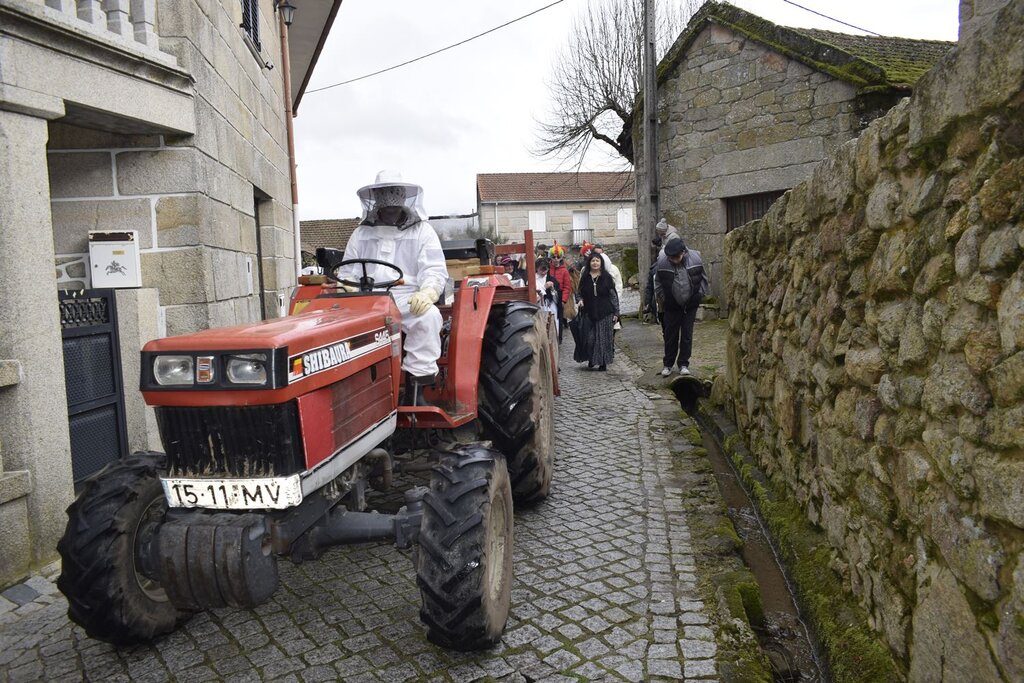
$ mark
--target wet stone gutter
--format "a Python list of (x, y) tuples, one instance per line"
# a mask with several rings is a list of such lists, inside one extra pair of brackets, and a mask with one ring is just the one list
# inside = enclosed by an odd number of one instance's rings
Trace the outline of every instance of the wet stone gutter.
[[(723, 681), (803, 681), (832, 680), (837, 683), (905, 681), (906, 673), (869, 625), (869, 617), (832, 568), (832, 556), (823, 533), (813, 526), (783, 486), (769, 480), (754, 460), (734, 425), (707, 398), (713, 376), (724, 372), (724, 360), (707, 349), (725, 346), (725, 331), (703, 322), (696, 325), (692, 368), (704, 381), (701, 401), (673, 391), (673, 382), (660, 376), (662, 343), (658, 327), (628, 319), (616, 342), (645, 372), (637, 381), (642, 388), (661, 392), (676, 399), (659, 407), (660, 423), (671, 432), (668, 444), (689, 484), (689, 493), (681, 503), (691, 522), (692, 541), (706, 604), (715, 607), (720, 666)], [(770, 643), (765, 643), (765, 604), (778, 596), (762, 594), (763, 587), (743, 559), (745, 541), (730, 517), (730, 510), (719, 488), (706, 446), (718, 447), (764, 524), (762, 529), (782, 564), (782, 571), (807, 630), (818, 665), (790, 667), (781, 665)]]
[(779, 554), (785, 574), (793, 589), (795, 598), (817, 644), (822, 648), (829, 674), (836, 683), (856, 683), (867, 681), (883, 683), (906, 680), (906, 674), (876, 633), (869, 626), (869, 616), (843, 584), (833, 568), (833, 557), (826, 536), (808, 521), (801, 508), (780, 483), (771, 481), (757, 464), (736, 427), (722, 412), (705, 400), (695, 403), (694, 415), (701, 428), (718, 444), (765, 523), (773, 546)]
[(717, 644), (717, 659), (722, 680), (758, 683), (772, 683), (771, 664), (759, 645), (752, 624), (757, 624), (763, 612), (763, 606), (757, 582), (740, 557), (741, 541), (728, 515), (726, 505), (719, 491), (697, 423), (679, 405), (666, 379), (657, 374), (661, 368), (662, 340), (655, 326), (641, 324), (634, 319), (627, 319), (617, 337), (617, 351), (626, 353), (644, 372), (636, 381), (640, 388), (664, 394), (666, 400), (654, 402), (658, 418), (652, 429), (664, 430), (662, 436), (676, 465), (676, 471), (688, 493), (677, 504), (689, 521), (692, 547), (697, 568), (698, 588), (712, 618)]

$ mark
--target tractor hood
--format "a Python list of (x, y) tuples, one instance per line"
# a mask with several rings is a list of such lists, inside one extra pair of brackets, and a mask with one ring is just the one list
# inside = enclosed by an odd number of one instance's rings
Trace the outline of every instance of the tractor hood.
[(339, 380), (385, 357), (400, 355), (400, 313), (389, 295), (327, 297), (318, 299), (299, 314), (273, 320), (208, 330), (150, 341), (142, 349), (141, 388), (149, 405), (189, 405), (199, 391), (204, 394), (203, 404), (253, 405), (285, 401)]
[(376, 296), (372, 297), (352, 297), (345, 300), (344, 309), (337, 301), (326, 308), (315, 310), (308, 309), (296, 315), (242, 325), (209, 329), (191, 334), (169, 337), (151, 341), (144, 346), (143, 351), (183, 351), (228, 350), (288, 347), (290, 351), (303, 351), (350, 335), (368, 331), (373, 327), (383, 327), (398, 319), (398, 313), (390, 297)]

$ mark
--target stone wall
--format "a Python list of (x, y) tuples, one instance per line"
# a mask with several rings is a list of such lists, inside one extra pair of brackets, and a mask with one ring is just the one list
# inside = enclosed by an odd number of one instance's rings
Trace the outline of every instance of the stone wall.
[(917, 92), (821, 164), (810, 179), (784, 196), (763, 219), (732, 232), (726, 239), (729, 318), (727, 402), (749, 446), (775, 483), (788, 491), (827, 536), (834, 551), (833, 565), (872, 616), (872, 625), (917, 681), (1024, 680), (1024, 221), (1024, 2), (1012, 2), (917, 83)]
[[(722, 263), (726, 222), (725, 199), (787, 189), (807, 179), (816, 164), (858, 133), (861, 123), (856, 87), (773, 50), (737, 31), (712, 23), (706, 26), (667, 73), (660, 74), (658, 88), (660, 213), (679, 228), (688, 245), (700, 251), (712, 277), (712, 294), (722, 295)], [(646, 187), (642, 144), (636, 144), (637, 188)], [(645, 197), (638, 203), (638, 221), (656, 222)], [(642, 140), (642, 122), (639, 116), (633, 139)]]
[(988, 22), (994, 14), (1006, 4), (1009, 0), (959, 0), (959, 39), (964, 40), (978, 28)]
[(557, 239), (558, 243), (567, 246), (573, 243), (572, 220), (573, 211), (589, 211), (589, 227), (594, 239), (604, 244), (635, 244), (637, 239), (635, 216), (632, 229), (618, 229), (617, 217), (619, 208), (634, 209), (634, 201), (620, 202), (531, 203), (503, 204), (484, 203), (480, 205), (480, 227), (487, 233), (496, 235), (510, 242), (523, 241), (523, 231), (529, 227), (529, 211), (545, 211), (547, 229), (543, 232), (534, 232), (534, 241), (550, 245)]
[[(7, 539), (0, 557), (0, 586), (11, 577), (20, 577), (26, 574), (31, 565), (32, 555), (28, 517), (27, 497), (31, 489), (30, 473), (26, 470), (5, 470), (3, 458), (3, 442), (0, 440), (0, 537)], [(22, 370), (20, 363), (10, 360), (0, 360), (0, 392), (8, 391), (21, 381)]]

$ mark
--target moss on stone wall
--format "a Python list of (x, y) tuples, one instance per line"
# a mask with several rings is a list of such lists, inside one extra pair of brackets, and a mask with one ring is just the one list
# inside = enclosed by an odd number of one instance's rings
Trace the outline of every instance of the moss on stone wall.
[(631, 277), (637, 275), (638, 271), (638, 249), (635, 247), (626, 247), (623, 251), (621, 268), (620, 269), (624, 284), (628, 282)]
[[(792, 189), (760, 220), (733, 231), (727, 240), (729, 373), (720, 396), (740, 426), (752, 457), (738, 464), (776, 534), (824, 643), (839, 656), (833, 664), (835, 677), (861, 676), (869, 665), (888, 676), (883, 650), (911, 680), (1024, 680), (1024, 633), (1018, 626), (1024, 602), (1024, 326), (1024, 3), (1009, 3), (988, 27), (965, 42), (936, 70), (923, 77), (916, 92), (817, 167), (811, 180)], [(866, 610), (872, 629), (846, 626), (858, 620), (828, 621), (828, 612), (856, 609)]]
[(767, 479), (752, 460), (739, 435), (735, 433), (734, 438), (727, 439), (726, 453), (741, 476), (741, 481), (752, 497), (770, 529), (774, 542), (781, 552), (789, 574), (794, 582), (801, 609), (807, 616), (817, 637), (825, 648), (829, 666), (836, 683), (848, 683), (900, 681), (904, 676), (892, 655), (868, 626), (868, 617), (831, 568), (832, 554), (824, 535), (810, 524), (800, 506), (790, 498), (784, 485), (765, 486)]

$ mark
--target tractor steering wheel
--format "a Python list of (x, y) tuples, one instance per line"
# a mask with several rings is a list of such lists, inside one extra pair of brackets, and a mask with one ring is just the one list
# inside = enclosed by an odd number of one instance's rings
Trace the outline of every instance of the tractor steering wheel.
[[(404, 273), (399, 267), (391, 263), (374, 259), (352, 259), (342, 261), (336, 264), (332, 273), (327, 275), (327, 279), (344, 285), (358, 287), (360, 292), (370, 292), (376, 289), (390, 290), (390, 288), (403, 283)], [(367, 268), (368, 264), (382, 265), (398, 273), (398, 278), (381, 282), (376, 282), (368, 274)], [(359, 281), (353, 281), (338, 278), (334, 273), (343, 266), (357, 264), (362, 267), (362, 276)]]

